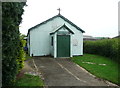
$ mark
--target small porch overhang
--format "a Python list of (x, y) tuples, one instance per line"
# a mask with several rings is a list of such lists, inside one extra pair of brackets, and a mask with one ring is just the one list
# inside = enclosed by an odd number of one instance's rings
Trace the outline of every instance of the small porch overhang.
[(64, 28), (68, 30), (70, 32), (68, 33), (74, 34), (74, 33), (69, 27), (64, 24), (60, 26), (59, 26), (54, 30), (50, 33), (50, 35), (54, 34), (60, 30), (62, 28)]

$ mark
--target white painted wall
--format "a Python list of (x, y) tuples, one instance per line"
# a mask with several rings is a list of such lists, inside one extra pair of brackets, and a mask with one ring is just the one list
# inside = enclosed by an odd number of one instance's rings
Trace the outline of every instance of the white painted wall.
[[(71, 39), (72, 47), (72, 54), (75, 55), (83, 55), (83, 35), (81, 31), (80, 31), (70, 24), (62, 19), (63, 18), (58, 17), (54, 19), (53, 20), (46, 23), (36, 28), (31, 30), (30, 33), (30, 57), (32, 54), (32, 52), (34, 56), (40, 56), (52, 54), (51, 51), (50, 35), (51, 31), (55, 30), (58, 26), (63, 25), (65, 22), (65, 26), (66, 25), (76, 34), (73, 34), (71, 38), (73, 39)], [(76, 43), (73, 41), (77, 41), (77, 45), (75, 47), (74, 43)], [(55, 49), (53, 46), (54, 50), (55, 50)]]

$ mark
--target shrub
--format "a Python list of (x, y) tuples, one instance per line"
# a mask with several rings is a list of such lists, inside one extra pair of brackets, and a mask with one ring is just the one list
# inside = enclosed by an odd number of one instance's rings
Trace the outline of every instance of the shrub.
[(108, 57), (116, 61), (118, 61), (118, 49), (119, 51), (118, 47), (119, 49), (118, 44), (118, 38), (113, 38), (115, 39), (106, 39), (94, 41), (84, 41), (84, 53), (96, 54)]
[(20, 71), (24, 66), (24, 62), (26, 54), (24, 50), (22, 49), (25, 47), (26, 41), (24, 39), (23, 35), (20, 35), (20, 43), (19, 50), (20, 48), (19, 53), (17, 60), (16, 59), (18, 66), (18, 71)]
[(2, 70), (3, 68), (2, 73), (2, 85), (4, 86), (8, 86), (12, 85), (15, 80), (16, 75), (18, 71), (18, 68), (17, 61), (16, 61), (21, 54), (20, 42), (19, 29), (19, 25), (22, 19), (21, 16), (22, 15), (24, 10), (23, 9), (24, 5), (25, 7), (25, 2), (3, 2), (2, 5)]

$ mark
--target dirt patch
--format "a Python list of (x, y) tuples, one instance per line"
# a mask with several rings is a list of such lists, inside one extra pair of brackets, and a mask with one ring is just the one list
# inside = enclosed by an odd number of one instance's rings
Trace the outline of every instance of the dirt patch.
[(17, 75), (17, 79), (18, 79), (24, 76), (24, 74), (29, 73), (30, 74), (34, 73), (33, 74), (37, 72), (28, 64), (34, 64), (30, 61), (32, 60), (28, 60), (27, 62), (26, 60), (24, 66), (21, 70)]

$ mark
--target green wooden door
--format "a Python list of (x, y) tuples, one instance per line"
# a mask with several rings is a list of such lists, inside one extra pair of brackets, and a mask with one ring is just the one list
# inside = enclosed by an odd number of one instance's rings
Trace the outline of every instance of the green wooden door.
[(57, 57), (70, 57), (70, 35), (57, 35)]

